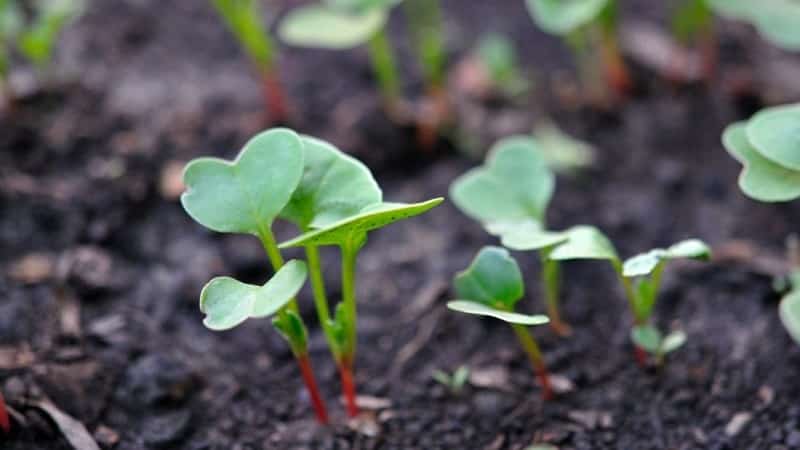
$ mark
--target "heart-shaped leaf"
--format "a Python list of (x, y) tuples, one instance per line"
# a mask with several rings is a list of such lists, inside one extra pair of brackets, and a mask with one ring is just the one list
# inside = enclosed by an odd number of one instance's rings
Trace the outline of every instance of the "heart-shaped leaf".
[(623, 265), (623, 276), (628, 277), (634, 277), (647, 275), (651, 273), (663, 262), (675, 259), (683, 258), (687, 259), (708, 260), (710, 257), (710, 248), (703, 242), (696, 239), (689, 239), (675, 244), (667, 249), (654, 249), (642, 254), (637, 255), (625, 261)]
[(571, 228), (567, 232), (569, 237), (567, 241), (559, 245), (550, 253), (549, 258), (555, 260), (592, 259), (597, 259), (615, 261), (619, 259), (613, 245), (607, 237), (598, 229), (593, 226), (582, 225)]
[(388, 16), (387, 10), (379, 8), (369, 9), (361, 13), (347, 12), (323, 5), (313, 5), (294, 9), (284, 18), (279, 27), (278, 32), (282, 40), (289, 44), (299, 46), (332, 49), (349, 49), (364, 44), (385, 26)]
[(468, 268), (456, 276), (454, 280), (454, 285), (458, 298), (494, 307), (501, 305), (506, 310), (513, 309), (513, 305), (524, 296), (524, 285), (521, 272), (515, 259), (504, 248), (488, 246), (481, 249)]
[(544, 222), (545, 213), (555, 187), (555, 177), (538, 151), (536, 141), (528, 136), (514, 136), (502, 140), (495, 144), (489, 153), (485, 165), (470, 171), (458, 178), (451, 186), (450, 193), (454, 203), (466, 214), (484, 224), (491, 233), (490, 224), (499, 222), (510, 224), (518, 223), (523, 224), (532, 220), (540, 223)]
[(535, 127), (533, 134), (549, 167), (554, 171), (558, 173), (573, 174), (580, 170), (591, 166), (594, 161), (595, 149), (589, 144), (567, 134), (551, 122), (543, 122)]
[(496, 308), (472, 301), (462, 300), (447, 302), (447, 307), (452, 310), (468, 314), (492, 317), (508, 323), (530, 326), (541, 325), (549, 323), (549, 318), (544, 315), (529, 315), (497, 309)]
[(610, 0), (525, 0), (528, 10), (537, 25), (549, 33), (560, 35), (568, 34), (596, 19)]
[(766, 158), (783, 167), (796, 171), (800, 171), (800, 104), (793, 104), (764, 109), (756, 114), (748, 122), (746, 128), (747, 137), (753, 148)]
[(235, 327), (249, 318), (260, 318), (267, 317), (275, 313), (294, 298), (305, 282), (307, 274), (306, 264), (301, 261), (293, 260), (286, 264), (268, 281), (262, 286), (246, 284), (229, 277), (217, 277), (208, 282), (202, 290), (200, 298), (200, 310), (207, 315), (203, 324), (211, 330), (225, 330)]
[(800, 197), (800, 171), (795, 171), (779, 165), (763, 156), (753, 147), (748, 139), (746, 129), (746, 122), (738, 122), (727, 127), (723, 135), (723, 143), (728, 152), (744, 166), (738, 181), (741, 189), (745, 194), (756, 200), (767, 202), (789, 201)]
[(198, 158), (189, 163), (184, 171), (184, 182), (187, 188), (181, 198), (184, 209), (197, 222), (214, 231), (248, 233), (258, 235), (269, 226), (288, 202), (299, 182), (303, 171), (303, 145), (298, 135), (289, 129), (272, 129), (256, 136), (248, 142), (235, 160), (231, 162), (216, 158)]
[(279, 216), (294, 223), (304, 230), (315, 228), (321, 228), (361, 212), (365, 207), (382, 202), (382, 192), (368, 168), (361, 162), (345, 154), (327, 142), (307, 136), (302, 136), (304, 156), (304, 172), (301, 180), (289, 202)]
[(780, 306), (780, 317), (784, 325), (789, 333), (798, 344), (800, 344), (800, 290), (796, 290), (791, 292), (782, 299)]
[(283, 243), (278, 247), (285, 248), (312, 245), (318, 246), (327, 245), (352, 246), (356, 247), (363, 244), (369, 231), (380, 228), (397, 221), (416, 216), (428, 211), (442, 202), (444, 198), (436, 198), (424, 202), (412, 204), (394, 203), (384, 203), (367, 207), (363, 212), (334, 223), (320, 229), (305, 233), (289, 241)]

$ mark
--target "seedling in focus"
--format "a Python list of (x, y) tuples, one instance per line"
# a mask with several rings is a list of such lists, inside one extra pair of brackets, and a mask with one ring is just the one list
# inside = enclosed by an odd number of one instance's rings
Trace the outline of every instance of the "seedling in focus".
[(546, 365), (539, 346), (527, 327), (546, 324), (550, 321), (545, 315), (528, 315), (515, 312), (514, 307), (524, 294), (524, 285), (518, 264), (505, 249), (498, 247), (484, 247), (466, 270), (458, 274), (453, 281), (458, 299), (447, 303), (448, 308), (462, 313), (492, 317), (508, 323), (514, 331), (518, 339), (542, 385), (542, 395), (544, 399), (551, 399), (553, 394)]
[(302, 177), (304, 165), (303, 142), (298, 135), (288, 129), (272, 129), (256, 136), (248, 142), (235, 160), (231, 162), (215, 158), (198, 158), (188, 164), (183, 175), (187, 189), (180, 199), (184, 208), (195, 221), (216, 232), (253, 234), (260, 239), (276, 274), (262, 286), (249, 285), (228, 277), (216, 277), (205, 286), (201, 294), (200, 309), (207, 315), (203, 323), (212, 330), (223, 330), (235, 327), (249, 318), (265, 318), (274, 315), (273, 324), (287, 341), (298, 363), (319, 421), (327, 424), (327, 413), (315, 381), (308, 356), (307, 332), (294, 297), (305, 282), (307, 271), (305, 264), (299, 261), (284, 263), (271, 228), (273, 222), (290, 200)]
[(281, 79), (278, 64), (277, 46), (262, 21), (262, 11), (258, 0), (211, 0), (211, 3), (223, 21), (235, 37), (256, 68), (259, 74), (264, 102), (271, 122), (285, 122), (288, 118), (287, 98)]

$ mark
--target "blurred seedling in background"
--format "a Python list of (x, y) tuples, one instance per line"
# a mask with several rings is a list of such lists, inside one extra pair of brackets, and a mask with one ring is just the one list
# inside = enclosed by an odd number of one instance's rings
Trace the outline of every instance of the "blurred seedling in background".
[[(606, 260), (610, 262), (621, 282), (634, 319), (634, 328), (651, 326), (651, 319), (656, 305), (663, 272), (668, 262), (677, 259), (709, 260), (711, 251), (706, 244), (696, 238), (679, 242), (666, 249), (657, 248), (622, 261), (619, 257), (613, 245), (604, 234), (594, 227), (580, 226), (564, 232), (566, 240), (554, 248), (549, 254), (549, 258), (558, 261), (586, 259)], [(645, 362), (644, 348), (637, 343), (637, 359), (642, 366)]]
[(564, 241), (565, 237), (560, 234), (546, 231), (546, 212), (555, 188), (555, 176), (538, 150), (538, 142), (530, 136), (513, 136), (498, 141), (489, 152), (484, 165), (471, 170), (454, 181), (450, 188), (451, 197), (458, 208), (467, 215), (481, 223), (487, 232), (500, 238), (504, 246), (516, 250), (539, 250), (541, 265), (541, 278), (552, 329), (561, 336), (570, 334), (570, 327), (561, 319), (559, 306), (560, 276), (560, 264), (547, 257), (555, 245)]
[(533, 136), (539, 150), (549, 167), (556, 173), (573, 176), (593, 165), (595, 158), (595, 148), (588, 143), (570, 136), (553, 123), (546, 120), (540, 122), (534, 127)]
[(307, 332), (294, 297), (305, 282), (307, 271), (305, 264), (299, 261), (291, 261), (285, 265), (271, 228), (274, 220), (289, 202), (301, 180), (304, 168), (303, 142), (298, 135), (288, 129), (272, 129), (256, 136), (247, 143), (235, 160), (231, 162), (216, 158), (198, 158), (188, 164), (184, 173), (184, 182), (187, 188), (181, 199), (184, 209), (195, 221), (216, 232), (252, 234), (260, 239), (275, 273), (263, 286), (248, 285), (229, 277), (215, 277), (203, 289), (199, 308), (207, 315), (203, 323), (212, 330), (224, 330), (233, 328), (249, 318), (265, 318), (275, 315), (272, 322), (275, 327), (287, 341), (298, 363), (318, 419), (322, 423), (328, 423), (327, 413), (315, 381), (308, 355)]
[(520, 344), (530, 361), (542, 387), (542, 395), (545, 400), (551, 399), (553, 395), (547, 368), (538, 343), (529, 331), (528, 326), (542, 325), (550, 322), (545, 315), (528, 315), (515, 312), (515, 305), (524, 296), (524, 285), (518, 264), (504, 248), (487, 246), (481, 250), (466, 270), (458, 274), (453, 281), (458, 300), (448, 302), (448, 308), (462, 313), (492, 317), (508, 323), (514, 331)]
[[(679, 43), (685, 46), (693, 46), (699, 49), (702, 56), (702, 65), (703, 75), (708, 81), (713, 78), (717, 63), (717, 45), (714, 27), (714, 16), (707, 0), (682, 0), (673, 11), (671, 22), (672, 34)], [(683, 61), (673, 60), (673, 64), (679, 64)], [(681, 67), (674, 67), (675, 72), (679, 71)]]
[[(757, 113), (750, 120), (733, 123), (726, 128), (722, 137), (723, 143), (728, 152), (744, 166), (738, 181), (741, 190), (750, 198), (765, 202), (782, 202), (794, 200), (800, 197), (800, 146), (797, 138), (800, 134), (800, 103), (767, 108)], [(782, 321), (793, 338), (800, 343), (800, 254), (796, 239), (790, 239), (789, 251), (790, 271), (786, 281), (790, 292), (781, 300), (780, 313)]]
[(211, 0), (211, 3), (220, 17), (233, 35), (258, 72), (264, 103), (267, 110), (268, 120), (273, 123), (279, 123), (288, 121), (289, 113), (287, 103), (287, 96), (281, 78), (278, 61), (278, 48), (267, 27), (264, 23), (263, 15), (259, 0)]
[(387, 112), (393, 117), (402, 116), (402, 88), (398, 68), (388, 33), (386, 29), (391, 9), (398, 4), (400, 0), (328, 0), (321, 3), (295, 8), (282, 20), (278, 31), (282, 40), (290, 45), (337, 50), (352, 49), (363, 45), (367, 46), (373, 69)]
[(22, 2), (15, 0), (0, 0), (0, 111), (6, 102), (13, 103), (14, 95), (9, 86), (8, 81), (13, 59), (16, 53), (36, 67), (41, 78), (48, 82), (51, 75), (48, 70), (52, 62), (56, 46), (64, 28), (83, 13), (86, 3), (82, 0), (40, 0), (32, 3), (30, 8), (23, 8)]
[(800, 51), (800, 2), (793, 0), (763, 0), (759, 1), (745, 0), (705, 0), (710, 8), (721, 16), (735, 20), (739, 20), (753, 25), (758, 31), (760, 35), (773, 44), (786, 50), (793, 51)]
[(527, 94), (533, 85), (520, 68), (516, 51), (513, 42), (505, 35), (493, 32), (485, 34), (480, 40), (475, 52), (487, 79), (491, 92), (514, 101), (519, 99)]
[(601, 104), (608, 104), (612, 99), (607, 95), (612, 92), (621, 97), (629, 91), (632, 83), (625, 63), (620, 52), (618, 40), (618, 0), (526, 0), (526, 4), (533, 19), (538, 26), (545, 31), (562, 37), (571, 48), (574, 53), (583, 88), (591, 101)]
[(631, 332), (631, 338), (636, 345), (654, 356), (657, 366), (662, 365), (666, 356), (681, 347), (686, 342), (687, 336), (682, 330), (674, 331), (665, 336), (656, 328), (652, 325), (634, 326)]
[[(280, 248), (299, 247), (338, 246), (341, 254), (342, 286), (342, 299), (337, 306), (332, 317), (324, 317), (325, 331), (340, 372), (348, 413), (351, 417), (358, 414), (353, 373), (357, 339), (356, 263), (359, 252), (366, 242), (369, 231), (381, 228), (397, 221), (416, 216), (428, 211), (442, 202), (443, 198), (436, 198), (422, 203), (411, 204), (379, 202), (366, 206), (359, 213), (331, 223), (320, 223), (320, 226), (280, 245)], [(320, 192), (342, 188), (341, 195), (359, 195), (359, 190), (354, 186), (341, 186), (333, 184), (322, 186)]]
[(468, 381), (470, 371), (467, 366), (461, 365), (451, 374), (441, 370), (435, 370), (431, 375), (433, 379), (447, 388), (452, 395), (459, 395)]

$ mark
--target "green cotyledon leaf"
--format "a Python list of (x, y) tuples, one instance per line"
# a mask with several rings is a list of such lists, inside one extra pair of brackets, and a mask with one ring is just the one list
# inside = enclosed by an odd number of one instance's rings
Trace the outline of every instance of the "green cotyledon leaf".
[(200, 310), (206, 314), (204, 325), (208, 328), (214, 330), (225, 330), (235, 327), (249, 318), (260, 318), (267, 317), (277, 312), (293, 298), (302, 287), (307, 277), (307, 269), (305, 263), (293, 259), (286, 264), (269, 280), (263, 286), (259, 286), (243, 283), (229, 277), (217, 277), (208, 282), (203, 289), (200, 296)]
[(521, 272), (515, 259), (503, 247), (487, 246), (480, 250), (467, 269), (457, 274), (454, 280), (454, 285), (458, 298), (494, 307), (502, 304), (502, 309), (511, 310), (516, 302), (520, 300), (524, 294), (524, 285)]
[(280, 213), (280, 217), (295, 223), (303, 230), (321, 228), (359, 213), (367, 206), (382, 203), (382, 192), (369, 170), (363, 163), (345, 154), (329, 143), (309, 136), (302, 136), (304, 159), (303, 175), (289, 202)]
[(781, 302), (780, 307), (780, 317), (784, 325), (789, 333), (798, 344), (800, 344), (800, 290), (795, 290), (786, 295)]
[(283, 243), (278, 247), (285, 248), (312, 245), (318, 246), (327, 245), (335, 245), (344, 246), (353, 245), (357, 246), (363, 244), (369, 231), (380, 228), (395, 222), (422, 214), (442, 203), (443, 198), (435, 198), (424, 202), (411, 204), (399, 203), (385, 203), (369, 206), (360, 213), (331, 224), (325, 227), (305, 233), (289, 241)]
[(628, 277), (644, 276), (651, 273), (663, 262), (670, 260), (683, 258), (688, 259), (707, 260), (710, 256), (710, 248), (703, 242), (697, 239), (689, 239), (675, 244), (667, 249), (654, 249), (627, 259), (623, 265), (623, 276)]
[(278, 33), (282, 40), (291, 45), (307, 47), (331, 49), (350, 49), (366, 43), (380, 30), (385, 26), (389, 15), (386, 10), (379, 8), (369, 9), (363, 12), (347, 12), (324, 5), (311, 5), (294, 9), (284, 19), (279, 26)]
[(278, 128), (261, 133), (248, 142), (235, 160), (231, 162), (217, 158), (199, 158), (192, 161), (185, 167), (184, 182), (187, 188), (180, 199), (184, 209), (197, 222), (214, 231), (259, 234), (262, 229), (270, 226), (274, 219), (287, 204), (300, 181), (303, 170), (303, 145), (299, 136), (291, 130)]
[(526, 0), (528, 11), (538, 26), (548, 33), (560, 35), (566, 35), (596, 19), (610, 0)]
[(447, 303), (447, 307), (452, 310), (468, 314), (492, 317), (508, 323), (524, 325), (528, 326), (541, 325), (549, 323), (549, 318), (544, 315), (530, 315), (498, 309), (484, 304), (466, 300), (456, 300)]

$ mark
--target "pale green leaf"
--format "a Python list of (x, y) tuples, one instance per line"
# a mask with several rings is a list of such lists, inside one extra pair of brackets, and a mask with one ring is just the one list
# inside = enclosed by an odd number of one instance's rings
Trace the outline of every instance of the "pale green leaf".
[(380, 203), (382, 199), (382, 192), (369, 170), (363, 163), (345, 154), (327, 142), (307, 136), (302, 136), (304, 156), (304, 169), (302, 178), (286, 207), (281, 212), (279, 216), (298, 225), (303, 230), (314, 228), (322, 228), (333, 223), (357, 214), (370, 205)]
[(784, 325), (790, 334), (799, 345), (800, 343), (800, 290), (796, 290), (791, 292), (782, 299), (780, 306), (780, 317)]
[[(800, 103), (769, 108), (762, 110), (749, 120), (746, 127), (747, 138), (753, 148), (760, 154), (778, 165), (794, 171), (800, 171)], [(795, 25), (800, 29), (800, 21)]]
[(640, 254), (630, 258), (623, 263), (623, 275), (627, 277), (643, 276), (652, 272), (665, 258), (666, 251), (662, 249), (654, 249), (644, 253)]
[(525, 0), (528, 10), (537, 25), (546, 32), (559, 35), (566, 35), (595, 20), (607, 5), (610, 0)]
[(631, 338), (635, 344), (652, 354), (657, 354), (661, 351), (662, 337), (661, 333), (652, 325), (646, 325), (642, 326), (637, 326), (632, 329), (631, 334)]
[(504, 246), (513, 250), (521, 251), (538, 250), (565, 242), (569, 237), (569, 232), (555, 232), (544, 230), (537, 222), (529, 222), (528, 224), (517, 226), (501, 234), (501, 241)]
[(369, 231), (380, 228), (397, 221), (416, 216), (428, 211), (442, 202), (444, 198), (436, 198), (424, 202), (412, 204), (392, 203), (384, 203), (379, 205), (367, 207), (363, 212), (331, 224), (323, 228), (309, 232), (281, 244), (279, 248), (284, 248), (311, 245), (347, 245), (363, 243)]
[(339, 10), (323, 5), (312, 5), (304, 7), (297, 8), (289, 13), (280, 24), (278, 32), (282, 40), (291, 45), (320, 48), (335, 49), (348, 49), (364, 44), (381, 29), (385, 26), (387, 19), (387, 12), (379, 8), (369, 10), (362, 13), (352, 13)]
[(711, 250), (706, 243), (698, 239), (688, 239), (674, 244), (666, 250), (666, 257), (670, 259), (677, 259), (682, 258), (686, 259), (707, 260), (711, 257)]
[(528, 326), (541, 325), (549, 323), (549, 317), (542, 315), (529, 315), (506, 311), (494, 308), (477, 302), (464, 300), (457, 300), (446, 303), (449, 309), (460, 312), (474, 315), (478, 315), (492, 317), (508, 323), (524, 325)]
[(800, 50), (800, 3), (794, 0), (772, 0), (764, 3), (760, 2), (755, 2), (752, 21), (763, 37), (777, 46), (787, 50), (794, 51)]
[(538, 151), (536, 141), (529, 136), (513, 136), (502, 140), (495, 144), (488, 156), (485, 165), (470, 171), (460, 177), (451, 185), (450, 192), (453, 201), (465, 214), (485, 224), (499, 222), (512, 223), (533, 220), (543, 223), (546, 210), (552, 196), (555, 185), (555, 177)]
[(662, 354), (668, 354), (676, 350), (684, 345), (687, 340), (687, 336), (686, 333), (680, 330), (672, 332), (665, 337), (662, 342), (660, 350)]
[(268, 281), (262, 286), (246, 284), (229, 277), (217, 277), (208, 282), (202, 290), (200, 298), (200, 310), (207, 315), (203, 324), (211, 330), (225, 330), (235, 327), (249, 318), (260, 318), (267, 317), (277, 312), (295, 296), (305, 282), (307, 274), (306, 264), (301, 261), (293, 260), (286, 264)]
[(550, 253), (549, 258), (555, 260), (594, 259), (617, 261), (618, 257), (615, 248), (608, 238), (596, 227), (584, 225), (580, 225), (567, 230), (569, 239), (564, 243), (559, 245)]
[(303, 167), (303, 145), (298, 135), (287, 129), (273, 129), (258, 135), (249, 141), (236, 159), (232, 162), (216, 158), (200, 158), (188, 163), (184, 173), (184, 182), (187, 188), (181, 198), (184, 209), (197, 222), (214, 231), (259, 234), (262, 229), (269, 227), (280, 211), (285, 207), (301, 178)]
[(595, 150), (590, 144), (572, 137), (550, 122), (544, 122), (535, 127), (533, 134), (539, 145), (541, 152), (551, 169), (559, 173), (571, 174), (591, 166), (594, 161)]
[(745, 122), (738, 122), (727, 127), (723, 135), (723, 143), (728, 152), (744, 166), (738, 181), (741, 190), (748, 196), (756, 200), (767, 202), (777, 202), (793, 200), (800, 197), (800, 171), (791, 170), (775, 163), (761, 155), (751, 144), (747, 137)]
[(516, 261), (505, 248), (487, 246), (481, 249), (468, 268), (455, 276), (454, 283), (455, 290), (459, 298), (492, 306), (502, 305), (507, 309), (513, 309), (513, 305), (524, 296), (524, 285), (521, 272)]

